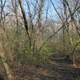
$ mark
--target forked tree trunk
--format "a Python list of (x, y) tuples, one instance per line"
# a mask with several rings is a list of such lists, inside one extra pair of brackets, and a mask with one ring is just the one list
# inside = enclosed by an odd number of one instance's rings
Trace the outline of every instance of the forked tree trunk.
[(4, 33), (5, 36), (4, 31), (1, 27), (0, 29), (0, 54), (1, 61), (4, 67), (8, 80), (14, 80), (13, 77), (12, 72), (10, 68), (10, 67), (6, 61), (6, 52), (4, 48), (3, 49), (4, 44), (3, 46), (2, 41), (4, 39), (1, 39), (3, 37), (1, 37)]
[(6, 59), (4, 49), (3, 51), (2, 46), (0, 42), (0, 54), (1, 60), (5, 70), (8, 80), (14, 80), (12, 75), (11, 70), (8, 64), (5, 60)]

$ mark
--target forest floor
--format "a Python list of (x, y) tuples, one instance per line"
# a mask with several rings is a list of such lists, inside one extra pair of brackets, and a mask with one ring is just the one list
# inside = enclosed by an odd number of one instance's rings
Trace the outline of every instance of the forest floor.
[[(28, 64), (24, 65), (26, 64), (20, 65), (18, 65), (14, 67), (13, 71), (15, 76), (15, 80), (80, 80), (80, 68), (77, 68), (73, 67), (73, 65), (69, 63), (65, 62), (67, 61), (59, 60), (54, 60), (50, 62), (51, 63), (36, 65)], [(5, 73), (4, 71), (3, 73)]]
[(21, 67), (16, 68), (15, 74), (16, 76), (16, 80), (80, 80), (80, 68), (76, 68), (70, 63), (66, 63), (66, 61), (61, 60), (63, 61), (59, 60), (55, 60), (51, 62), (52, 63), (37, 65), (28, 65), (30, 64), (26, 65), (21, 65)]
[[(58, 64), (54, 63), (56, 64), (45, 64), (38, 66), (40, 65), (34, 66), (36, 65), (27, 65), (22, 67), (21, 70), (19, 67), (16, 71), (16, 80), (77, 80), (78, 76), (80, 79), (80, 69), (76, 68), (72, 68), (68, 66), (62, 64)], [(80, 80), (79, 78), (78, 80)]]

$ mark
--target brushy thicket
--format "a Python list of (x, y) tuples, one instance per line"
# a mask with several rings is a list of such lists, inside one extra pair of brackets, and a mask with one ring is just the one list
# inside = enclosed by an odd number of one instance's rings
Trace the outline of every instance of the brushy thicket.
[(31, 63), (42, 63), (43, 61), (43, 63), (47, 61), (48, 57), (50, 54), (48, 54), (52, 52), (56, 49), (50, 48), (53, 46), (49, 47), (51, 46), (49, 44), (51, 43), (45, 45), (41, 50), (42, 51), (38, 51), (38, 48), (35, 48), (34, 51), (35, 49), (35, 53), (33, 53), (33, 50), (32, 48), (29, 47), (29, 41), (26, 33), (24, 28), (21, 28), (21, 29), (18, 33), (15, 28), (10, 28), (12, 29), (6, 29), (4, 33), (2, 34), (5, 34), (1, 36), (2, 38), (2, 42), (4, 49), (6, 52), (7, 59), (5, 60), (9, 61), (13, 61), (14, 59), (14, 61), (22, 64)]
[[(34, 53), (33, 50), (33, 46), (31, 49), (29, 46), (29, 42), (26, 32), (25, 34), (25, 30), (22, 30), (24, 31), (17, 34), (16, 31), (14, 35), (13, 34), (9, 35), (12, 36), (12, 37), (9, 43), (10, 47), (12, 47), (13, 55), (15, 55), (14, 58), (16, 58), (17, 61), (23, 64), (30, 63), (34, 64), (38, 64), (47, 62), (48, 58), (51, 54), (49, 53), (53, 53), (55, 51), (54, 47), (50, 45), (50, 42), (45, 44), (43, 48), (39, 51), (38, 50), (39, 48), (34, 47)], [(41, 44), (39, 43), (38, 43), (39, 45)], [(11, 43), (13, 44), (10, 44)]]
[[(2, 35), (2, 41), (4, 48), (4, 49), (6, 52), (7, 59), (5, 59), (9, 61), (7, 62), (12, 61), (14, 61), (18, 63), (25, 64), (29, 63), (32, 64), (36, 64), (45, 63), (49, 62), (49, 57), (57, 51), (57, 52), (59, 51), (60, 53), (69, 54), (73, 51), (74, 48), (76, 43), (79, 41), (79, 37), (75, 35), (73, 36), (75, 37), (71, 37), (71, 35), (69, 39), (69, 36), (65, 36), (65, 41), (64, 45), (62, 41), (63, 40), (58, 39), (60, 40), (54, 41), (55, 40), (54, 37), (50, 40), (46, 42), (46, 44), (42, 46), (42, 47), (40, 51), (39, 50), (38, 44), (39, 45), (41, 46), (40, 42), (41, 43), (42, 43), (46, 40), (44, 39), (37, 42), (36, 40), (35, 43), (37, 46), (38, 47), (34, 46), (35, 47), (31, 46), (31, 49), (29, 45), (29, 40), (26, 33), (24, 28), (22, 27), (21, 26), (17, 32), (16, 28), (13, 28), (5, 29), (5, 32), (3, 34), (5, 35)], [(77, 55), (76, 51), (77, 52), (79, 53), (80, 45), (78, 45), (75, 52)], [(37, 38), (39, 37), (35, 37)], [(40, 39), (36, 39), (38, 40)], [(65, 47), (64, 46), (65, 43)], [(34, 47), (34, 51), (33, 49)]]

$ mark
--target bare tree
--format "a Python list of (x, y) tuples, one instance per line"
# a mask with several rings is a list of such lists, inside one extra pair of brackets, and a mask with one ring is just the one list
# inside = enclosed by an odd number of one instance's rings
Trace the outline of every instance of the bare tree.
[(18, 0), (21, 10), (23, 17), (24, 21), (24, 25), (29, 39), (30, 46), (31, 48), (31, 39), (29, 33), (28, 22), (27, 21), (25, 12), (22, 5), (22, 1), (20, 0)]

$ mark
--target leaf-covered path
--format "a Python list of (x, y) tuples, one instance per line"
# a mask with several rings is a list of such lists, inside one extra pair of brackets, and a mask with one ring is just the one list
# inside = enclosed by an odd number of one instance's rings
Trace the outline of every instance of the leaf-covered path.
[(18, 76), (16, 76), (17, 80), (76, 80), (79, 76), (80, 78), (80, 69), (76, 68), (73, 68), (69, 66), (64, 64), (55, 63), (53, 64), (48, 64), (36, 65), (38, 66), (34, 65), (26, 65), (22, 66), (21, 70), (20, 68), (17, 69), (15, 74)]

